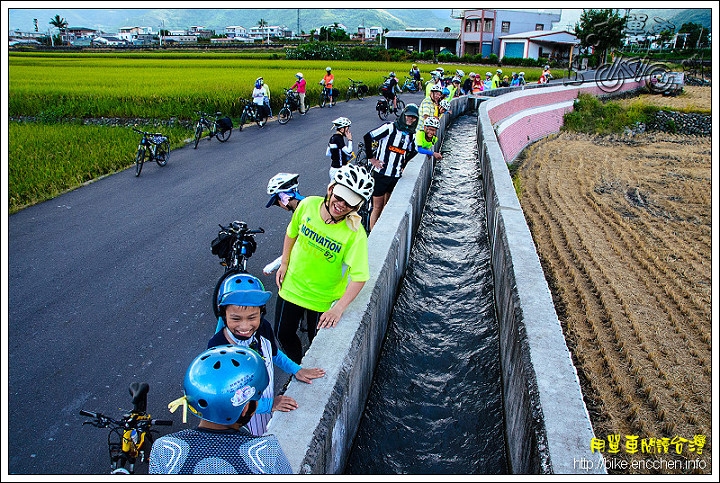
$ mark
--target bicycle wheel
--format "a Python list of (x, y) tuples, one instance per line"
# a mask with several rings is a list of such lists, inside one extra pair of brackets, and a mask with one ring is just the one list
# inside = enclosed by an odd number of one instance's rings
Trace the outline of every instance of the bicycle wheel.
[(226, 270), (223, 274), (218, 280), (215, 286), (212, 297), (212, 301), (213, 311), (215, 315), (216, 320), (220, 316), (219, 307), (217, 303), (219, 292), (222, 285), (225, 280), (229, 277), (236, 274), (243, 273), (242, 269), (236, 268), (237, 269)]
[(356, 93), (358, 100), (364, 100), (366, 90), (361, 88), (364, 86), (360, 85), (362, 86), (359, 86), (356, 92)]
[(397, 108), (395, 112), (393, 113), (397, 116), (396, 117), (400, 115), (400, 113), (402, 113), (405, 107), (405, 105), (404, 101), (403, 101), (398, 98), (397, 101)]
[(144, 163), (146, 152), (146, 146), (139, 146), (137, 151), (135, 160), (136, 166), (135, 175), (136, 177), (140, 175)]
[[(671, 70), (663, 64), (653, 64), (645, 69), (644, 76), (646, 79), (646, 85), (649, 90), (654, 93), (663, 93), (667, 91), (672, 81), (671, 77), (664, 75)], [(660, 80), (656, 83), (652, 83), (650, 79), (659, 77)]]
[(200, 140), (202, 136), (203, 129), (203, 125), (200, 123), (198, 123), (195, 130), (194, 143), (194, 149), (197, 149)]
[(155, 154), (155, 160), (158, 165), (162, 167), (166, 166), (168, 160), (170, 155), (170, 148), (169, 143), (170, 142), (166, 141), (157, 146)]
[(216, 133), (216, 138), (221, 142), (225, 142), (229, 139), (231, 135), (232, 129), (229, 129), (225, 130), (221, 130), (217, 132)]
[(323, 93), (321, 93), (319, 102), (319, 106), (322, 108), (324, 108), (327, 102), (327, 96)]
[(244, 109), (241, 115), (238, 127), (238, 131), (242, 131), (245, 123), (248, 122), (248, 116), (247, 109)]
[(278, 116), (278, 122), (283, 125), (287, 123), (289, 120), (291, 116), (291, 112), (289, 108), (288, 107), (284, 107), (279, 111)]
[(346, 102), (350, 102), (349, 101), (352, 96), (352, 88), (348, 88), (348, 89), (346, 92), (345, 98)]
[(385, 104), (384, 106), (381, 101), (380, 100), (376, 106), (377, 113), (379, 118), (383, 121), (387, 119), (388, 113), (388, 109)]

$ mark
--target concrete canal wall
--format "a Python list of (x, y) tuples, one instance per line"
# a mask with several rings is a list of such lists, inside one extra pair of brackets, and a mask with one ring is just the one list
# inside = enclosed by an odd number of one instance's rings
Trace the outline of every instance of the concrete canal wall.
[[(581, 468), (583, 460), (599, 461), (588, 449), (593, 432), (583, 400), (576, 371), (572, 363), (533, 242), (506, 166), (526, 145), (560, 129), (562, 114), (571, 108), (579, 92), (606, 95), (593, 83), (582, 86), (529, 86), (523, 90), (503, 88), (488, 92), (494, 96), (462, 97), (452, 101), (452, 114), (443, 117), (438, 136), (442, 139), (446, 124), (455, 116), (475, 109), (478, 114), (478, 145), (486, 200), (488, 228), (491, 239), (493, 276), (499, 327), (508, 464), (513, 474), (572, 474), (605, 473), (605, 467)], [(304, 367), (324, 367), (327, 375), (308, 384), (292, 381), (285, 393), (298, 401), (299, 409), (289, 413), (275, 412), (267, 431), (276, 435), (296, 474), (333, 474), (342, 473), (361, 419), (398, 287), (408, 262), (414, 234), (418, 227), (433, 171), (432, 161), (427, 156), (418, 156), (410, 162), (368, 240), (371, 278), (347, 310), (336, 328), (319, 332), (303, 359)], [(627, 82), (620, 91), (639, 88), (643, 84)]]

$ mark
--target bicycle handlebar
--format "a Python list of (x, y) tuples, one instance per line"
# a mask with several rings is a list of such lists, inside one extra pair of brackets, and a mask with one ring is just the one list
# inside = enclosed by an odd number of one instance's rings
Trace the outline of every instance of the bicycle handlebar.
[[(82, 409), (79, 412), (80, 415), (95, 419), (95, 421), (86, 421), (82, 424), (89, 424), (106, 426), (111, 423), (112, 423), (118, 426), (123, 426), (127, 420), (116, 420), (101, 413), (89, 411)], [(150, 425), (163, 426), (173, 426), (173, 420), (151, 419), (147, 420), (143, 420)]]
[(137, 129), (133, 127), (132, 130), (137, 133), (141, 134), (144, 136), (157, 136), (157, 135), (161, 136), (164, 134), (157, 132), (153, 133), (140, 130)]
[(264, 230), (261, 226), (257, 229), (248, 229), (246, 223), (242, 221), (235, 220), (227, 227), (219, 224), (220, 228), (224, 230), (230, 230), (238, 234), (246, 234), (251, 235), (264, 233)]

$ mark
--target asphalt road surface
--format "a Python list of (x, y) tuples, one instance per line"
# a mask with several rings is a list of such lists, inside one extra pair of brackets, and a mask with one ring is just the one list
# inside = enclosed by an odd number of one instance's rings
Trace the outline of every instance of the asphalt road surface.
[[(273, 276), (262, 276), (262, 267), (281, 254), (283, 235), (291, 214), (276, 207), (265, 208), (267, 180), (280, 171), (299, 173), (301, 194), (324, 194), (328, 181), (329, 158), (324, 155), (334, 119), (344, 115), (352, 120), (353, 143), (358, 144), (365, 132), (382, 124), (375, 112), (376, 95), (361, 101), (340, 102), (332, 108), (313, 107), (305, 117), (296, 112), (284, 127), (273, 118), (262, 130), (255, 125), (234, 131), (227, 143), (202, 140), (196, 150), (190, 144), (173, 152), (165, 168), (146, 162), (140, 177), (135, 177), (134, 166), (9, 217), (8, 333), (7, 442), (8, 474), (108, 474), (107, 430), (82, 425), (79, 409), (102, 412), (117, 417), (132, 407), (127, 386), (134, 381), (149, 383), (148, 411), (156, 418), (175, 420), (172, 427), (160, 427), (161, 434), (197, 425), (197, 418), (189, 414), (188, 425), (182, 425), (180, 411), (170, 414), (166, 404), (182, 395), (182, 380), (188, 363), (205, 348), (216, 327), (211, 304), (212, 291), (223, 270), (209, 243), (217, 234), (219, 224), (242, 219), (252, 228), (263, 227), (266, 233), (255, 236), (259, 247), (248, 263), (249, 272), (261, 278), (274, 297), (269, 301), (267, 319), (273, 322), (277, 288)], [(404, 102), (421, 102), (421, 94), (402, 94)]]

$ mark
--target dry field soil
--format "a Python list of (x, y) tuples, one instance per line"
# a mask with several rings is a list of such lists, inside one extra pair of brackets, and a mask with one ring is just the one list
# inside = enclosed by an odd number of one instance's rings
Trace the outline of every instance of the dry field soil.
[[(711, 393), (712, 389), (711, 264), (711, 138), (658, 133), (650, 133), (629, 137), (560, 133), (533, 144), (522, 154), (516, 175), (520, 200), (548, 280), (565, 337), (577, 369), (596, 438), (605, 441), (604, 453), (611, 474), (711, 474)], [(647, 101), (675, 107), (693, 106), (710, 111), (710, 88), (686, 87), (686, 92), (675, 99), (649, 95)], [(611, 452), (611, 442), (619, 436), (618, 453)]]

